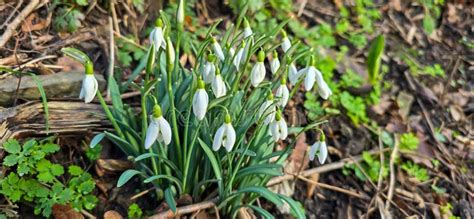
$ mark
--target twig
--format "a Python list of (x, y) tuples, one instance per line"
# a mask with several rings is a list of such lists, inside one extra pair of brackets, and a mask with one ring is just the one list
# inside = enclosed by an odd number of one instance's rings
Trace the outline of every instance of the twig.
[(17, 70), (25, 67), (30, 66), (35, 63), (43, 60), (57, 58), (57, 56), (55, 55), (45, 55), (47, 56), (42, 56), (38, 58), (31, 60), (25, 63), (20, 65), (16, 68), (13, 70)]
[(88, 218), (92, 219), (96, 219), (96, 217), (90, 213), (85, 210), (80, 210), (82, 211), (80, 212)]
[(171, 218), (175, 218), (179, 216), (187, 214), (206, 209), (210, 208), (214, 208), (216, 206), (214, 201), (204, 201), (206, 202), (202, 202), (177, 208), (175, 213), (174, 214), (172, 210), (168, 210), (152, 216), (147, 219), (158, 219)]
[(0, 29), (3, 29), (7, 24), (8, 23), (9, 23), (11, 19), (15, 14), (15, 12), (19, 12), (19, 9), (23, 3), (23, 0), (20, 0), (15, 7), (11, 6), (8, 6), (14, 9), (14, 12), (11, 13), (7, 18), (8, 19), (5, 19), (3, 24), (1, 26), (0, 24)]
[(304, 181), (315, 185), (320, 187), (342, 193), (352, 196), (362, 199), (366, 199), (368, 198), (362, 195), (362, 194), (345, 189), (327, 184), (318, 182), (310, 179), (308, 179), (302, 176), (298, 175), (295, 174), (295, 177)]
[(28, 4), (21, 12), (7, 27), (5, 31), (1, 37), (0, 38), (0, 48), (4, 48), (6, 43), (8, 42), (10, 38), (11, 38), (18, 27), (33, 10), (37, 7), (40, 2), (39, 0), (31, 0)]
[(120, 30), (119, 28), (117, 16), (115, 8), (115, 0), (111, 0), (110, 3), (110, 8), (113, 20), (114, 27), (115, 31), (119, 34), (117, 35), (122, 35), (120, 34)]
[(390, 176), (389, 189), (387, 193), (387, 199), (385, 203), (385, 212), (389, 212), (390, 204), (393, 197), (394, 190), (395, 186), (395, 161), (398, 155), (399, 145), (399, 136), (397, 135), (395, 135), (395, 142), (394, 147), (392, 153), (390, 157), (390, 161), (389, 165), (390, 169)]
[[(337, 162), (332, 163), (321, 166), (303, 171), (300, 174), (300, 176), (306, 177), (314, 174), (328, 172), (343, 168), (345, 165), (352, 164), (356, 161), (358, 161), (357, 162), (362, 160), (362, 156), (360, 155), (355, 157), (343, 159)], [(270, 186), (278, 184), (284, 181), (290, 180), (294, 178), (294, 174), (285, 174), (285, 175), (273, 178), (267, 183), (267, 186)], [(369, 154), (376, 154), (380, 152), (378, 150), (374, 150), (369, 152)], [(385, 151), (389, 151), (389, 148), (383, 150)]]

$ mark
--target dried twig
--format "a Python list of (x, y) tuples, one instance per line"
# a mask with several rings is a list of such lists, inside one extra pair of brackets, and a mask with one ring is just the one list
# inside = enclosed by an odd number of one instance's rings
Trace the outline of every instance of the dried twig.
[(385, 211), (388, 212), (389, 212), (390, 204), (393, 197), (394, 190), (395, 186), (395, 161), (398, 155), (399, 146), (399, 142), (398, 135), (395, 135), (395, 142), (394, 147), (392, 153), (390, 157), (390, 161), (389, 165), (390, 169), (390, 176), (389, 189), (387, 193), (387, 199), (385, 203)]
[(40, 2), (40, 0), (31, 0), (28, 4), (21, 12), (7, 27), (5, 31), (1, 37), (0, 38), (0, 48), (4, 48), (6, 44), (13, 35), (18, 27), (32, 11), (36, 9)]
[[(107, 81), (108, 82), (113, 78), (114, 72), (114, 66), (115, 58), (114, 60), (115, 50), (114, 33), (113, 26), (113, 22), (112, 17), (109, 16), (109, 20), (108, 18), (109, 24), (109, 39), (110, 37), (109, 44), (110, 49), (109, 56), (109, 63), (108, 70)], [(107, 82), (107, 100), (108, 99), (110, 99), (110, 89)]]
[(355, 192), (345, 189), (327, 184), (318, 182), (310, 179), (308, 179), (300, 175), (296, 175), (295, 173), (295, 177), (309, 183), (313, 184), (322, 188), (328, 189), (334, 191), (346, 194), (352, 196), (362, 199), (367, 199), (367, 197), (357, 192)]
[(187, 214), (206, 209), (210, 208), (214, 208), (216, 206), (214, 201), (204, 201), (206, 202), (202, 202), (177, 208), (175, 214), (172, 210), (168, 210), (152, 216), (148, 218), (151, 219), (157, 219), (172, 218), (176, 218), (179, 216)]

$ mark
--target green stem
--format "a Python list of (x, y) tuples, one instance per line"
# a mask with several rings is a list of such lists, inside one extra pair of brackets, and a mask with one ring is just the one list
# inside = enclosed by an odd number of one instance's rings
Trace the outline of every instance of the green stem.
[(191, 162), (191, 156), (194, 149), (195, 144), (196, 146), (195, 140), (196, 140), (199, 133), (199, 130), (201, 126), (201, 125), (200, 121), (197, 127), (195, 135), (194, 135), (192, 143), (190, 145), (190, 149), (184, 162), (185, 162), (185, 166), (183, 176), (183, 192), (187, 193), (186, 192), (188, 191), (186, 191), (188, 183), (187, 184), (188, 178), (189, 166)]
[(115, 119), (107, 104), (99, 91), (96, 94), (97, 98), (98, 96), (99, 101), (103, 108), (106, 114), (106, 115), (111, 122), (118, 135), (123, 139), (125, 139), (125, 136), (119, 126), (115, 120)]

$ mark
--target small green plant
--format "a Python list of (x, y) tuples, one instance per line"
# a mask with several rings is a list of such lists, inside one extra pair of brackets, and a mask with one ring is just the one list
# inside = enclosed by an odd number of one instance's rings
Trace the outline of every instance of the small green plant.
[(361, 123), (365, 123), (369, 121), (369, 118), (367, 117), (366, 110), (366, 106), (362, 97), (354, 96), (349, 93), (350, 92), (345, 91), (343, 92), (342, 92), (340, 96), (339, 95), (341, 105), (343, 106), (346, 111), (348, 117), (350, 118), (354, 125), (358, 126)]
[(145, 51), (140, 47), (133, 43), (131, 43), (135, 41), (134, 40), (132, 36), (129, 36), (125, 39), (121, 38), (117, 38), (117, 45), (118, 49), (117, 56), (118, 60), (122, 65), (124, 67), (129, 67), (133, 61), (138, 61), (143, 57), (146, 55), (146, 51)]
[[(347, 165), (344, 167), (343, 172), (346, 175), (350, 175), (351, 171), (352, 170), (356, 176), (358, 178), (363, 181), (365, 181), (369, 179), (365, 176), (367, 175), (370, 179), (371, 181), (376, 182), (378, 181), (379, 176), (382, 166), (379, 159), (372, 155), (368, 152), (364, 151), (362, 155), (363, 161), (359, 163), (359, 164), (361, 168), (359, 168), (359, 166), (355, 164)], [(382, 172), (382, 177), (383, 179), (387, 177), (389, 172), (389, 164), (387, 160), (384, 161)], [(360, 169), (362, 168), (363, 170)], [(365, 175), (364, 172), (366, 173)]]
[(405, 133), (400, 136), (400, 149), (403, 150), (413, 151), (417, 149), (419, 144), (419, 140), (417, 136), (413, 133)]
[(134, 203), (130, 205), (128, 209), (128, 218), (141, 218), (143, 213), (141, 208), (140, 208), (138, 204)]
[(424, 31), (429, 35), (432, 34), (436, 27), (436, 21), (439, 17), (441, 15), (441, 11), (442, 7), (444, 4), (444, 0), (418, 0), (422, 5), (424, 10), (423, 27)]
[(408, 54), (403, 54), (401, 55), (401, 59), (408, 65), (410, 73), (415, 76), (424, 75), (428, 75), (432, 77), (440, 77), (444, 78), (445, 76), (445, 72), (441, 65), (439, 64), (427, 65), (423, 65), (419, 63), (415, 58), (419, 55), (417, 54), (410, 54), (406, 53)]
[(82, 8), (88, 5), (88, 0), (54, 0), (52, 9), (56, 9), (54, 18), (53, 23), (54, 28), (59, 31), (63, 31), (72, 32), (77, 31), (81, 25), (81, 21), (85, 19), (85, 15), (81, 11)]
[(424, 168), (410, 161), (409, 161), (402, 163), (401, 168), (407, 172), (410, 176), (415, 177), (418, 181), (423, 182), (429, 179), (428, 171)]
[[(63, 165), (51, 163), (47, 156), (59, 151), (59, 146), (51, 142), (30, 140), (21, 145), (18, 141), (13, 139), (8, 141), (2, 146), (8, 155), (4, 158), (3, 165), (12, 168), (16, 167), (16, 171), (10, 172), (7, 177), (0, 179), (0, 194), (4, 195), (10, 200), (15, 203), (21, 201), (30, 202), (34, 204), (34, 214), (41, 214), (45, 217), (50, 217), (54, 204), (68, 204), (77, 211), (84, 209), (90, 210), (94, 208), (97, 202), (97, 198), (92, 193), (95, 187), (95, 183), (90, 174), (85, 172), (78, 166), (72, 165), (68, 167), (68, 174), (65, 174)], [(68, 178), (67, 182), (63, 183), (60, 179)]]

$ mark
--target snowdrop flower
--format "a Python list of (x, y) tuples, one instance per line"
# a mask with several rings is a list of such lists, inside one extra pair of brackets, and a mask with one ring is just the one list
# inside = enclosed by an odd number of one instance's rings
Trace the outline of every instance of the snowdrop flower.
[(286, 31), (282, 30), (282, 42), (281, 47), (285, 53), (286, 52), (291, 48), (291, 43), (287, 35)]
[(170, 64), (174, 64), (176, 56), (175, 53), (174, 47), (171, 41), (170, 37), (167, 37), (166, 44), (167, 58)]
[(287, 127), (287, 125), (283, 117), (282, 116), (280, 111), (277, 111), (276, 114), (275, 119), (270, 125), (270, 130), (271, 135), (275, 141), (287, 139), (286, 138), (288, 134)]
[(207, 93), (205, 90), (205, 85), (203, 80), (199, 79), (198, 78), (198, 83), (197, 81), (198, 86), (197, 90), (193, 98), (193, 102), (192, 104), (193, 108), (193, 112), (194, 114), (198, 120), (202, 120), (205, 116), (207, 109), (209, 101), (209, 98)]
[(164, 50), (166, 47), (166, 43), (164, 38), (163, 29), (163, 22), (159, 17), (155, 22), (155, 27), (150, 34), (149, 38), (151, 43), (153, 43), (155, 47), (155, 51), (158, 52), (161, 46)]
[(226, 86), (220, 74), (220, 71), (217, 67), (216, 72), (216, 74), (212, 82), (211, 87), (212, 85), (212, 90), (216, 98), (218, 98), (224, 96), (226, 93)]
[(314, 159), (317, 152), (318, 159), (320, 163), (320, 164), (324, 164), (324, 163), (327, 158), (328, 154), (327, 147), (326, 143), (324, 139), (325, 139), (324, 135), (322, 135), (321, 139), (313, 144), (310, 149), (309, 158), (312, 162)]
[(273, 58), (271, 62), (270, 63), (270, 67), (272, 74), (275, 74), (278, 70), (280, 66), (280, 62), (278, 58), (278, 54), (275, 50), (273, 53)]
[(234, 57), (235, 53), (235, 52), (234, 48), (229, 45), (231, 44), (227, 44), (226, 46), (228, 49), (228, 55), (229, 53), (230, 57)]
[(245, 42), (242, 42), (241, 46), (237, 52), (237, 53), (234, 58), (233, 63), (237, 70), (238, 71), (240, 71), (240, 64), (241, 66), (242, 62), (245, 62), (244, 58), (245, 48)]
[(224, 61), (225, 59), (225, 58), (224, 54), (220, 45), (214, 37), (212, 37), (211, 40), (211, 44), (214, 51), (214, 52), (221, 61)]
[(288, 71), (288, 75), (290, 82), (293, 86), (298, 82), (299, 78), (301, 75), (301, 71), (298, 71), (294, 63), (295, 62), (292, 62), (289, 67)]
[(161, 108), (157, 105), (155, 105), (153, 111), (153, 116), (147, 130), (146, 134), (145, 143), (144, 145), (146, 149), (149, 149), (154, 143), (157, 139), (160, 143), (164, 143), (166, 145), (170, 144), (172, 135), (170, 125), (162, 115), (162, 113)]
[(185, 14), (184, 10), (185, 4), (184, 6), (184, 2), (185, 1), (181, 0), (179, 2), (177, 13), (177, 20), (180, 25), (182, 25), (184, 22), (184, 16), (185, 18), (184, 12)]
[(320, 71), (316, 70), (316, 80), (318, 87), (318, 92), (321, 97), (326, 100), (331, 94), (332, 96), (332, 92), (325, 81), (324, 80)]
[(247, 19), (245, 17), (243, 22), (244, 32), (244, 39), (247, 38), (253, 34), (253, 32), (251, 28)]
[(85, 67), (86, 67), (86, 71), (85, 76), (82, 83), (82, 87), (80, 93), (79, 98), (84, 100), (85, 103), (90, 103), (94, 98), (95, 97), (98, 90), (98, 83), (94, 75), (94, 72), (92, 63), (88, 62), (86, 62)]
[(286, 85), (286, 79), (282, 78), (281, 81), (280, 85), (277, 90), (275, 94), (275, 95), (278, 99), (278, 102), (277, 102), (280, 107), (285, 107), (288, 102), (289, 98), (289, 91)]
[(216, 59), (216, 56), (213, 54), (209, 54), (202, 70), (202, 76), (205, 83), (211, 83), (213, 80), (215, 76), (216, 67), (215, 67), (214, 63)]
[(221, 146), (224, 146), (227, 152), (231, 151), (235, 143), (236, 139), (236, 134), (234, 129), (231, 123), (231, 119), (229, 114), (226, 114), (225, 119), (225, 121), (223, 125), (219, 127), (214, 137), (213, 144), (213, 150), (215, 151), (219, 150)]
[(266, 101), (260, 106), (258, 113), (258, 118), (262, 118), (265, 115), (264, 124), (268, 124), (274, 121), (275, 117), (276, 107), (274, 103), (274, 98), (272, 93), (270, 92), (268, 96)]
[(256, 87), (264, 80), (266, 72), (266, 71), (263, 61), (264, 63), (265, 54), (261, 49), (258, 53), (257, 62), (254, 66), (251, 72), (251, 82), (254, 87)]

